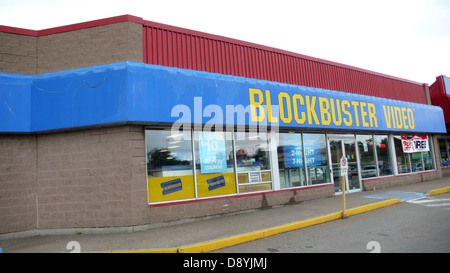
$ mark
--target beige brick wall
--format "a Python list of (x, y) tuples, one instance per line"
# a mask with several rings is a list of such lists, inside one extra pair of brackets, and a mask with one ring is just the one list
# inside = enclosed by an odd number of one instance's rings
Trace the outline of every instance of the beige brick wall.
[(36, 163), (37, 159), (36, 146), (36, 137), (27, 135), (14, 136), (12, 135), (0, 135), (0, 233), (12, 232), (32, 229), (36, 228), (37, 220), (37, 215), (36, 174)]
[(65, 32), (37, 37), (0, 32), (0, 72), (27, 74), (39, 74), (79, 68), (125, 61), (143, 62), (142, 24), (127, 21)]
[[(142, 126), (122, 126), (52, 134), (43, 134), (38, 136), (37, 191), (39, 203), (39, 228), (63, 228), (128, 226), (140, 223), (146, 214), (146, 191), (144, 130)], [(141, 185), (136, 185), (139, 181)]]
[(34, 135), (0, 135), (0, 234), (37, 229), (130, 226), (148, 223), (148, 218), (144, 130), (143, 126), (119, 126), (113, 127)]
[(25, 74), (29, 75), (37, 73), (37, 41), (36, 37), (23, 35), (0, 32), (0, 72), (13, 73)]
[(88, 28), (44, 36), (38, 37), (38, 57), (37, 65), (38, 74), (58, 71), (125, 61), (143, 62), (142, 25), (132, 22), (117, 23)]

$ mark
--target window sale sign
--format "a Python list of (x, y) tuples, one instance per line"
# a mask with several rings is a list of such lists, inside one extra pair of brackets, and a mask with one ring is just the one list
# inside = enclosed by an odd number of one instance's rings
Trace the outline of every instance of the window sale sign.
[(402, 135), (401, 136), (403, 150), (406, 154), (407, 153), (426, 152), (429, 151), (428, 136), (426, 135), (419, 135), (421, 136), (413, 135), (415, 136), (409, 138)]
[(202, 132), (202, 135), (200, 143), (200, 152), (201, 172), (202, 174), (217, 173), (223, 173), (227, 172), (227, 162), (226, 153), (225, 140), (221, 134), (216, 134), (213, 132)]

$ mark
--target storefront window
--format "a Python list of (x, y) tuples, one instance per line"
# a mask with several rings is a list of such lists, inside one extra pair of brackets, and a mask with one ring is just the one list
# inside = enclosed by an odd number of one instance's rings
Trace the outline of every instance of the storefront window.
[[(273, 175), (279, 175), (280, 189), (330, 183), (331, 182), (326, 134), (316, 133), (279, 133), (277, 152), (279, 174), (272, 173), (269, 143), (269, 134), (250, 132), (230, 132), (216, 131), (208, 132), (192, 131), (193, 139), (185, 137), (191, 134), (180, 134), (167, 130), (146, 130), (146, 144), (148, 179), (148, 199), (149, 203), (183, 200), (271, 190), (273, 189)], [(390, 148), (387, 135), (356, 135), (362, 178), (392, 175)], [(428, 152), (407, 153), (403, 152), (401, 136), (393, 136), (395, 154), (399, 174), (424, 171), (435, 169), (431, 144)], [(344, 151), (349, 161), (349, 171), (355, 179), (359, 179), (355, 154), (349, 151), (355, 151), (354, 144)]]
[(423, 164), (425, 168), (425, 171), (431, 170), (435, 170), (436, 169), (436, 165), (434, 163), (434, 156), (433, 141), (430, 135), (428, 137), (428, 144), (430, 148), (430, 151), (422, 153)]
[(303, 135), (306, 163), (308, 171), (308, 185), (313, 185), (317, 184), (330, 183), (330, 172), (328, 164), (327, 143), (326, 139), (325, 134), (305, 133)]
[(429, 147), (430, 150), (431, 151), (422, 153), (424, 162), (425, 170), (432, 170), (436, 169), (435, 160), (433, 141), (432, 136), (430, 135), (428, 135)]
[(193, 172), (192, 163), (192, 151), (191, 140), (184, 140), (181, 134), (174, 134), (169, 130), (146, 130), (146, 142), (147, 158), (149, 202), (158, 202), (185, 199), (195, 198), (195, 193)]
[(422, 153), (420, 152), (416, 152), (418, 153), (411, 153), (411, 164), (412, 172), (419, 172), (424, 170), (424, 167), (422, 163)]
[[(431, 144), (431, 138), (432, 137), (428, 136), (428, 143), (429, 151), (425, 152), (421, 152), (407, 153), (403, 152), (401, 136), (394, 136), (395, 149), (397, 160), (398, 172), (399, 174), (413, 172), (419, 172), (427, 170), (431, 170), (435, 169), (433, 157), (433, 148)], [(408, 135), (407, 138), (413, 137)]]
[(429, 152), (422, 152), (422, 156), (425, 170), (434, 170), (435, 168), (435, 167), (432, 154), (431, 149), (430, 150)]
[(374, 150), (374, 140), (372, 135), (357, 135), (357, 140), (359, 152), (361, 169), (361, 178), (377, 177), (377, 171), (376, 160)]
[(198, 197), (205, 197), (232, 194), (236, 194), (236, 185), (234, 167), (234, 162), (232, 140), (232, 133), (228, 132), (194, 132), (194, 140), (196, 168), (197, 192)]
[(279, 144), (277, 148), (279, 169), (280, 183), (280, 188), (286, 188), (302, 186), (306, 185), (305, 168), (303, 162), (303, 151), (302, 144), (301, 133), (279, 133)]
[(408, 153), (404, 153), (403, 150), (401, 137), (399, 134), (398, 136), (394, 136), (394, 144), (395, 152), (397, 160), (397, 166), (398, 172), (399, 174), (411, 172), (410, 167), (410, 158)]
[(268, 190), (272, 189), (272, 178), (269, 153), (268, 137), (268, 133), (260, 133), (238, 132), (235, 135), (235, 151), (237, 167), (239, 190), (240, 193)]
[(411, 156), (411, 163), (413, 172), (431, 170), (435, 169), (433, 157), (433, 148), (431, 144), (431, 136), (428, 136), (428, 143), (429, 151), (425, 152), (412, 153)]
[(391, 159), (389, 151), (388, 135), (374, 135), (374, 141), (375, 145), (378, 164), (379, 176), (383, 176), (392, 175), (393, 173), (391, 165)]
[(449, 155), (448, 147), (450, 147), (447, 139), (440, 139), (438, 140), (439, 146), (441, 163), (442, 167), (447, 168), (450, 166)]

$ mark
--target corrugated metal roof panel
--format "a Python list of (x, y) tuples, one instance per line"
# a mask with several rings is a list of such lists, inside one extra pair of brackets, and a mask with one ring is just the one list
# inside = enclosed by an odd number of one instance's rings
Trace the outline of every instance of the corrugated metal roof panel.
[(334, 90), (353, 93), (421, 103), (426, 103), (426, 96), (422, 84), (370, 71), (315, 58), (219, 36), (194, 31), (151, 22), (144, 21), (144, 62), (152, 64), (247, 77)]

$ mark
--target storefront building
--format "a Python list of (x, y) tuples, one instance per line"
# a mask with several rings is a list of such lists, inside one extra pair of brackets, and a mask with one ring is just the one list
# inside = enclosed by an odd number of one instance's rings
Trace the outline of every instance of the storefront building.
[(349, 160), (349, 172), (345, 180), (348, 193), (442, 178), (436, 134), (447, 134), (442, 107), (430, 105), (428, 86), (356, 68), (240, 41), (150, 22), (131, 16), (121, 16), (37, 32), (0, 26), (1, 51), (0, 96), (0, 161), (0, 234), (33, 230), (69, 228), (139, 226), (267, 207), (340, 194), (342, 189), (338, 162), (343, 155)]

